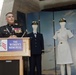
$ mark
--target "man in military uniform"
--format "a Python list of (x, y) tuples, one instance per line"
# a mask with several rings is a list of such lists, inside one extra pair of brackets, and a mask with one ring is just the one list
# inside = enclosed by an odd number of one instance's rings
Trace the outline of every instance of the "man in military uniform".
[(30, 75), (35, 75), (35, 66), (37, 70), (37, 75), (41, 75), (41, 58), (42, 50), (44, 50), (44, 46), (43, 35), (41, 33), (37, 32), (38, 24), (36, 21), (33, 21), (32, 24), (33, 32), (27, 35), (27, 36), (31, 38), (30, 39), (31, 53), (31, 57), (29, 58), (30, 68)]
[(6, 15), (6, 17), (7, 25), (1, 26), (0, 29), (0, 35), (1, 33), (0, 37), (21, 37), (23, 33), (23, 30), (18, 26), (20, 25), (15, 25), (14, 19), (15, 20), (12, 12), (8, 12)]

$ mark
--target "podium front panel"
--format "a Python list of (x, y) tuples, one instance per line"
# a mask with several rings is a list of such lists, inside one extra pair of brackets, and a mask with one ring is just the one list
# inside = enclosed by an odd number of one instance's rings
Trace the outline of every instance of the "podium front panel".
[(11, 60), (13, 61), (9, 60), (0, 60), (0, 75), (19, 75), (19, 61), (17, 60)]
[[(21, 57), (26, 56), (30, 56), (30, 38), (28, 37), (26, 38), (0, 38), (0, 75), (24, 75), (23, 70), (24, 70), (23, 65), (23, 58)], [(15, 46), (16, 44), (16, 48)], [(9, 60), (11, 61), (8, 61)]]
[(28, 37), (26, 38), (0, 38), (0, 56), (30, 56), (30, 38)]

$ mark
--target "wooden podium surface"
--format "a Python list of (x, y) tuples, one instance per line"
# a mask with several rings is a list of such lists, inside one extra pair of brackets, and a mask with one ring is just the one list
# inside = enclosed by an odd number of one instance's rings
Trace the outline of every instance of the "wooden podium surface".
[(30, 56), (30, 44), (29, 46), (30, 42), (30, 38), (28, 37), (24, 38), (0, 38), (0, 42), (2, 40), (14, 39), (18, 39), (16, 40), (20, 39), (23, 40), (23, 50), (19, 51), (0, 51), (0, 60), (19, 60), (19, 75), (23, 75), (23, 58), (21, 57), (26, 56)]

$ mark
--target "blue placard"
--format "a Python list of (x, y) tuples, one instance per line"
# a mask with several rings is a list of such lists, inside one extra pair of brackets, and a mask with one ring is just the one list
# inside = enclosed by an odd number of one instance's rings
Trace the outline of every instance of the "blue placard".
[(8, 39), (8, 48), (7, 46), (8, 49), (6, 50), (11, 51), (22, 51), (23, 49), (23, 40), (21, 39)]

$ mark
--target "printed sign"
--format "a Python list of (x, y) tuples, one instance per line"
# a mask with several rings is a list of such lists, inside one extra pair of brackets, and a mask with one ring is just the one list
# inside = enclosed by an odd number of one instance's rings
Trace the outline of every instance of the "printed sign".
[(23, 41), (20, 39), (8, 39), (8, 51), (22, 51), (23, 49)]

